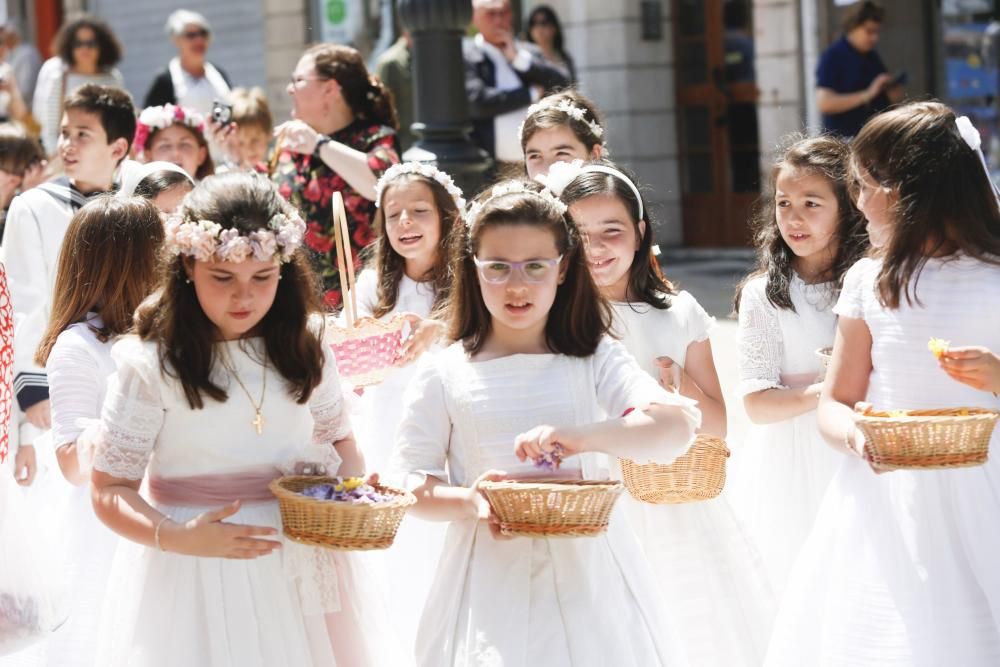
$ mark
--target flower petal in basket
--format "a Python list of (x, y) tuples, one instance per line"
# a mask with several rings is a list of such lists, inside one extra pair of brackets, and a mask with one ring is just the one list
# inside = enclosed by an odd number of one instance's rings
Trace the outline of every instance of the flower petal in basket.
[(357, 387), (376, 385), (383, 381), (389, 372), (393, 369), (402, 345), (404, 328), (409, 324), (403, 316), (395, 316), (385, 320), (381, 320), (368, 317), (358, 319), (353, 327), (336, 324), (327, 324), (323, 341), (330, 345), (336, 359), (338, 371), (343, 381)]
[(301, 495), (302, 489), (319, 484), (336, 482), (335, 478), (316, 476), (285, 476), (271, 482), (269, 488), (278, 500), (282, 519), (283, 531), (286, 537), (296, 542), (338, 550), (367, 550), (390, 548), (405, 512), (417, 501), (411, 492), (379, 484), (372, 485), (381, 493), (394, 496), (393, 500), (370, 504), (361, 504), (317, 499)]
[(869, 411), (858, 416), (857, 424), (866, 437), (866, 450), (874, 466), (884, 470), (905, 469), (940, 469), (979, 466), (987, 460), (989, 442), (1000, 413), (988, 409), (960, 407), (932, 410), (910, 410), (886, 412)]
[(598, 535), (606, 531), (612, 510), (623, 489), (621, 482), (582, 480), (505, 480), (492, 482), (483, 482), (480, 486), (500, 524), (500, 532), (506, 536), (545, 537), (582, 537)]

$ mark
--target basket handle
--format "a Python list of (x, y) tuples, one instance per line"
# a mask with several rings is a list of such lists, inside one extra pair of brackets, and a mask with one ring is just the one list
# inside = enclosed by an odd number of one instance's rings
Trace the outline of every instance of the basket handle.
[(357, 307), (356, 303), (354, 263), (353, 263), (348, 223), (341, 191), (336, 191), (332, 194), (331, 203), (338, 268), (340, 275), (345, 317), (349, 327), (354, 327), (356, 320)]
[(274, 150), (268, 165), (268, 175), (273, 175), (276, 170), (282, 150), (284, 150), (282, 146), (286, 137), (287, 131), (286, 129), (281, 129), (274, 143)]

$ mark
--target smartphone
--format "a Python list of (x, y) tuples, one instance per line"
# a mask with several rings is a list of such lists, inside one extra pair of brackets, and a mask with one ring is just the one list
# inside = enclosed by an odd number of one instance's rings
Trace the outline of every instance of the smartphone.
[(212, 109), (212, 119), (224, 127), (232, 122), (232, 105), (221, 102), (214, 99)]
[(908, 72), (902, 71), (895, 75), (892, 80), (891, 86), (895, 86), (904, 85), (908, 82)]

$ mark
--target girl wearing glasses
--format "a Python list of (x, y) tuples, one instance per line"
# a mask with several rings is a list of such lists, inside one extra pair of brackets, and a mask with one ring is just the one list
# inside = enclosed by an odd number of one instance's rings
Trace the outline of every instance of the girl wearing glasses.
[(580, 239), (565, 217), (566, 207), (551, 192), (532, 182), (505, 181), (482, 193), (452, 237), (452, 292), (448, 302), (450, 346), (427, 361), (410, 387), (392, 466), (417, 496), (416, 517), (449, 523), (445, 548), (417, 636), (417, 663), (423, 665), (512, 664), (657, 666), (684, 663), (659, 606), (654, 580), (623, 517), (616, 514), (606, 534), (582, 539), (506, 538), (479, 489), (483, 481), (540, 477), (599, 479), (607, 474), (599, 452), (669, 463), (686, 450), (701, 419), (693, 401), (668, 393), (640, 369), (620, 344), (607, 337), (611, 312), (591, 278)]
[(197, 12), (181, 9), (172, 13), (166, 22), (166, 32), (171, 38), (179, 55), (172, 59), (165, 70), (159, 73), (153, 81), (144, 101), (145, 107), (171, 104), (190, 108), (205, 116), (210, 116), (214, 100), (225, 100), (230, 93), (231, 83), (225, 72), (207, 60), (207, 50), (211, 40), (211, 27), (206, 18)]
[(56, 38), (56, 55), (45, 62), (39, 72), (34, 95), (32, 110), (41, 127), (41, 139), (47, 155), (55, 154), (59, 132), (64, 97), (79, 87), (88, 83), (124, 88), (124, 80), (116, 66), (122, 56), (122, 47), (110, 28), (104, 21), (92, 16), (84, 16), (62, 26)]

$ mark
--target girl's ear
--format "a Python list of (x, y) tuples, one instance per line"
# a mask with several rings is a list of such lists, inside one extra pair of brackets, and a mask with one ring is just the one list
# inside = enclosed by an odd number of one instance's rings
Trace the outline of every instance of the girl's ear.
[(636, 246), (635, 250), (638, 251), (641, 246), (642, 240), (645, 236), (646, 232), (646, 224), (645, 220), (640, 220), (637, 225), (638, 235), (636, 241)]
[(182, 263), (183, 267), (186, 277), (189, 282), (194, 279), (194, 258), (188, 256), (182, 257)]
[(568, 272), (569, 258), (565, 256), (560, 260), (559, 267), (559, 273), (557, 281), (557, 284), (561, 285), (565, 282)]
[(603, 145), (598, 143), (594, 145), (590, 152), (590, 160), (597, 160), (601, 159), (604, 155), (604, 149)]

